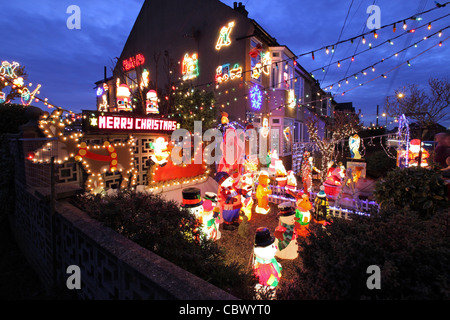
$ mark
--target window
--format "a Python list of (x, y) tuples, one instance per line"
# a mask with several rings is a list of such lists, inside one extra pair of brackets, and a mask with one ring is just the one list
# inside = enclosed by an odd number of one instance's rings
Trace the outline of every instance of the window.
[(261, 82), (261, 72), (254, 72), (254, 69), (257, 64), (261, 64), (261, 55), (260, 53), (262, 49), (262, 46), (260, 42), (253, 38), (250, 42), (250, 50), (251, 62), (251, 66), (252, 74), (251, 72), (252, 80), (253, 80), (257, 82)]
[(283, 154), (286, 155), (291, 153), (292, 149), (293, 136), (294, 132), (293, 120), (289, 119), (284, 119), (283, 131), (283, 135), (282, 139), (283, 143), (282, 142), (283, 150)]
[(270, 129), (270, 150), (272, 151), (277, 150), (277, 153), (280, 154), (279, 137), (279, 131), (280, 131), (279, 127), (273, 127), (271, 128)]
[(304, 80), (302, 76), (296, 75), (296, 80), (294, 80), (294, 85), (295, 95), (297, 99), (300, 103), (303, 103), (304, 84)]

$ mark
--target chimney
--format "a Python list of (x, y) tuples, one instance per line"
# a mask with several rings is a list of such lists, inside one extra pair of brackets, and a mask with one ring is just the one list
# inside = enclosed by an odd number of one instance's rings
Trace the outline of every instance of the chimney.
[(238, 2), (234, 2), (233, 5), (233, 9), (247, 17), (248, 16), (248, 12), (245, 8), (245, 5), (242, 5), (242, 2), (236, 3)]

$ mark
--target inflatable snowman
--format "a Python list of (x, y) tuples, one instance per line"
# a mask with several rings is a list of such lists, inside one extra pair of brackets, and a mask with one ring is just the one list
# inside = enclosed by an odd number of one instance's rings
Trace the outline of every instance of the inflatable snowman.
[(282, 266), (277, 261), (275, 257), (277, 250), (275, 243), (275, 237), (271, 235), (269, 229), (265, 227), (260, 227), (256, 229), (253, 256), (253, 270), (255, 275), (258, 279), (258, 283), (255, 288), (257, 292), (260, 291), (265, 291), (268, 289), (275, 289), (279, 283), (281, 276)]
[(203, 211), (203, 199), (202, 201), (200, 189), (193, 187), (189, 187), (191, 188), (186, 188), (182, 190), (182, 202), (181, 207), (186, 209), (198, 219), (200, 219), (202, 215)]
[(278, 215), (279, 219), (279, 223), (275, 230), (274, 234), (275, 238), (275, 244), (277, 248), (276, 257), (282, 259), (296, 259), (298, 256), (298, 245), (296, 240), (295, 219), (295, 213), (292, 206), (290, 202), (285, 202), (278, 205), (279, 210)]
[(205, 200), (202, 205), (203, 211), (201, 216), (202, 220), (202, 228), (204, 233), (208, 239), (215, 241), (221, 238), (221, 234), (219, 228), (219, 218), (218, 211), (213, 210), (215, 208), (211, 200)]

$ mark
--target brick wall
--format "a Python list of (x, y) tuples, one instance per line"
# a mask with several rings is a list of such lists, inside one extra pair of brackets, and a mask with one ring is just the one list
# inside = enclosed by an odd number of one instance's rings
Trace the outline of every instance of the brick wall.
[[(67, 290), (66, 281), (69, 276), (66, 272), (68, 265), (78, 265), (81, 271), (81, 290), (74, 290), (81, 299), (97, 300), (116, 299), (234, 300), (236, 298), (129, 240), (91, 218), (84, 212), (68, 203), (64, 198), (80, 192), (80, 186), (69, 177), (79, 170), (67, 164), (55, 166), (56, 182), (55, 206), (52, 211), (50, 191), (50, 166), (41, 164), (33, 164), (25, 159), (26, 151), (36, 146), (28, 146), (29, 142), (16, 137), (11, 139), (11, 152), (15, 160), (15, 211), (10, 217), (11, 228), (19, 246), (45, 286), (50, 290), (55, 289)], [(69, 170), (68, 174), (61, 174), (62, 170)]]

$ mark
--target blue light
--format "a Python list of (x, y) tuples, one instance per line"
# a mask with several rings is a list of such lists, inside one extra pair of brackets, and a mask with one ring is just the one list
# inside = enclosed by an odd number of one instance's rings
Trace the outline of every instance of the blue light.
[(262, 101), (262, 93), (258, 86), (256, 85), (255, 85), (251, 88), (250, 92), (250, 96), (251, 104), (252, 109), (259, 110), (261, 109)]

